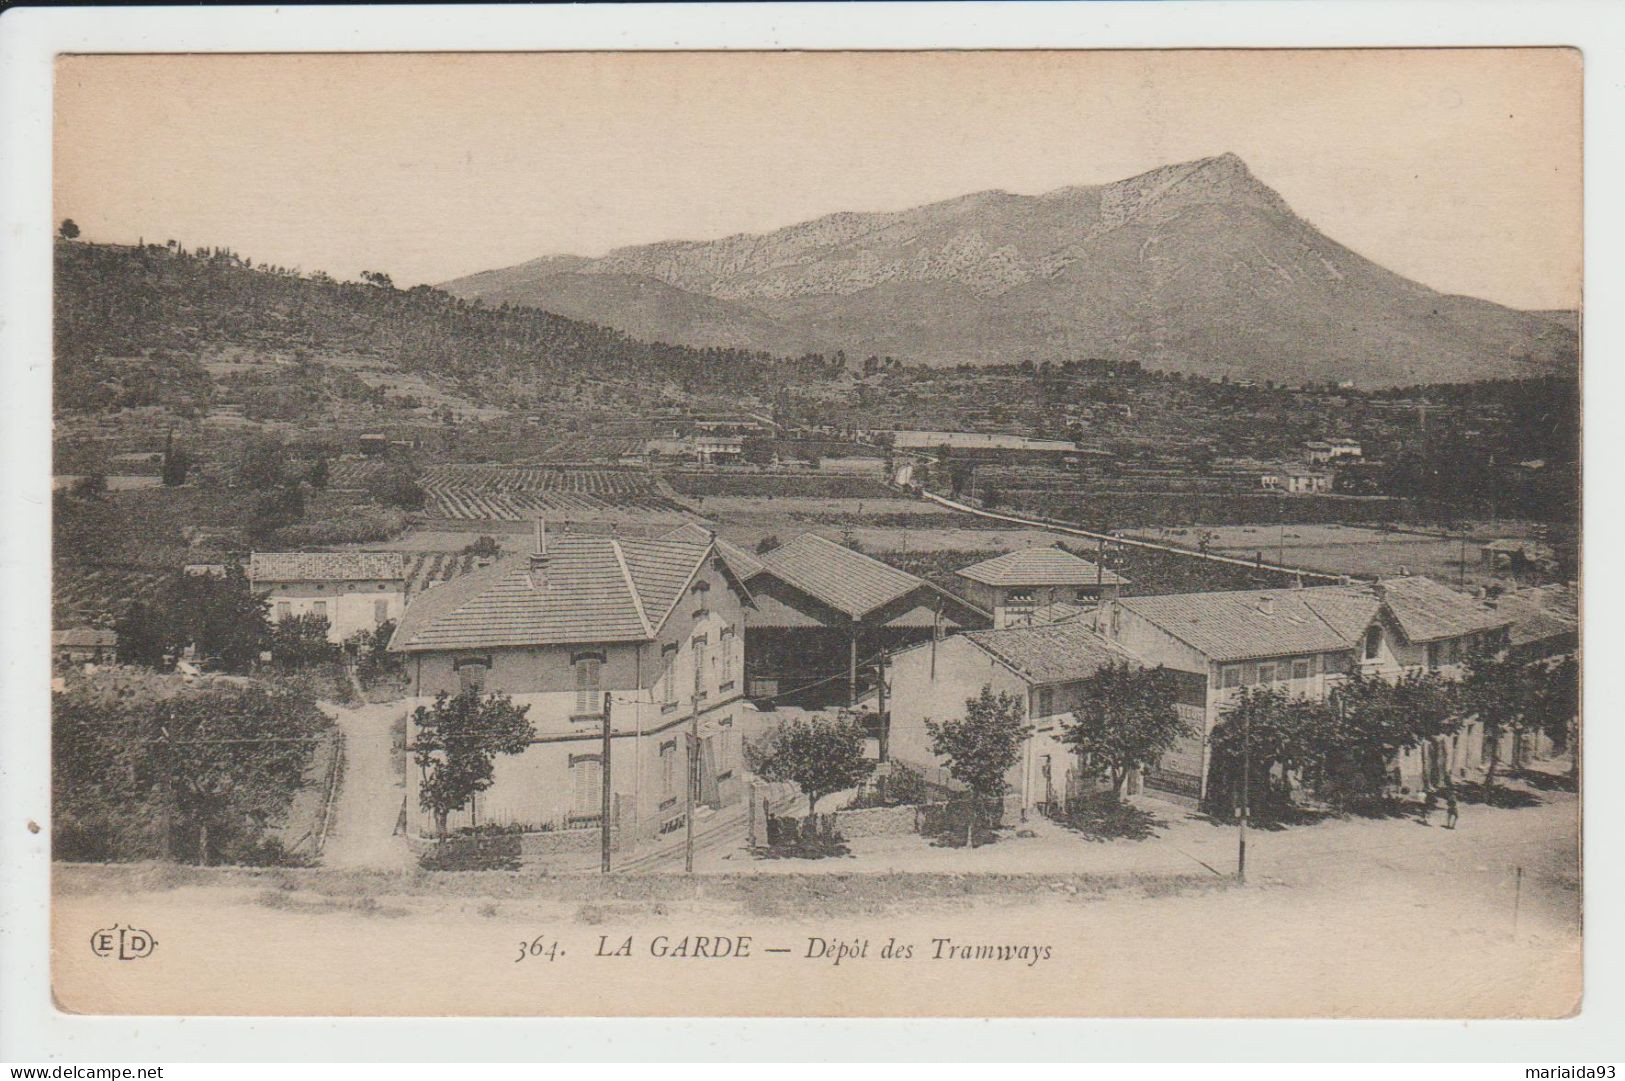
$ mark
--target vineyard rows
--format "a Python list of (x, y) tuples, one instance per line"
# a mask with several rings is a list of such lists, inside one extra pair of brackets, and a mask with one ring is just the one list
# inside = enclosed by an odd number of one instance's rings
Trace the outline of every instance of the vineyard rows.
[(54, 622), (60, 627), (74, 625), (104, 616), (120, 617), (133, 602), (150, 600), (171, 575), (163, 572), (129, 570), (114, 568), (91, 568), (80, 573), (59, 576), (53, 585)]
[(475, 555), (459, 552), (421, 552), (413, 557), (407, 569), (407, 596), (412, 597), (435, 584), (448, 581), (472, 570), (475, 564)]
[(525, 520), (540, 514), (618, 510), (672, 511), (682, 509), (669, 498), (653, 475), (640, 470), (591, 469), (573, 470), (539, 467), (487, 465), (445, 465), (430, 468), (420, 481), (428, 497), (428, 513), (438, 517), (463, 520)]

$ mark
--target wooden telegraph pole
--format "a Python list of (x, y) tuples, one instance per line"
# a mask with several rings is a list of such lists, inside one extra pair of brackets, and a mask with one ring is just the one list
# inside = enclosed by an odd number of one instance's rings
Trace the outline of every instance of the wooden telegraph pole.
[(1246, 710), (1241, 710), (1242, 745), (1242, 770), (1240, 804), (1238, 811), (1238, 862), (1237, 877), (1239, 882), (1245, 882), (1246, 870), (1246, 836), (1249, 812), (1250, 756), (1249, 722)]
[(611, 766), (612, 743), (611, 736), (611, 692), (605, 691), (603, 699), (602, 748), (601, 759), (601, 873), (608, 873), (611, 868), (611, 811), (612, 807)]
[(699, 781), (699, 731), (698, 727), (702, 673), (699, 652), (691, 643), (694, 654), (694, 680), (691, 698), (691, 712), (690, 729), (686, 739), (687, 747), (688, 775), (686, 789), (685, 838), (685, 873), (692, 874), (694, 855), (694, 821)]

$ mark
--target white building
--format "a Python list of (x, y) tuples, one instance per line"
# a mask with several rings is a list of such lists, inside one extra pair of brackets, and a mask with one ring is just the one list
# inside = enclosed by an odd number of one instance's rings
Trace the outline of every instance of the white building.
[(315, 613), (329, 620), (328, 640), (338, 644), (361, 629), (370, 631), (386, 621), (400, 620), (405, 604), (406, 580), (403, 556), (396, 552), (351, 551), (318, 553), (294, 552), (256, 552), (251, 555), (248, 577), (254, 591), (269, 594), (271, 621)]

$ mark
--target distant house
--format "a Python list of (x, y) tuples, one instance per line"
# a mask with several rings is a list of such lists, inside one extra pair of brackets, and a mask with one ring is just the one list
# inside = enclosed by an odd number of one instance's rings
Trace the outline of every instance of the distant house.
[(1109, 662), (1141, 663), (1138, 658), (1081, 622), (975, 631), (913, 646), (896, 654), (891, 660), (890, 759), (923, 772), (929, 780), (945, 783), (944, 764), (931, 751), (925, 720), (943, 721), (963, 717), (967, 700), (976, 697), (984, 686), (1019, 697), (1033, 731), (1025, 741), (1020, 759), (1006, 780), (1024, 809), (1042, 809), (1082, 795), (1087, 788), (1071, 746), (1062, 741), (1063, 727), (1080, 698), (1080, 683)]
[(1349, 461), (1359, 461), (1363, 455), (1362, 446), (1358, 441), (1347, 438), (1334, 438), (1336, 439), (1311, 441), (1305, 444), (1307, 457), (1310, 462), (1316, 464), (1331, 464)]
[(344, 552), (252, 552), (248, 574), (253, 590), (269, 594), (272, 621), (312, 614), (328, 619), (328, 639), (338, 644), (359, 630), (370, 630), (387, 621), (400, 619), (405, 605), (406, 578), (403, 556), (395, 552), (348, 551)]
[(1520, 541), (1505, 539), (1497, 539), (1480, 545), (1481, 562), (1484, 568), (1493, 572), (1509, 570), (1527, 557), (1526, 545)]
[(747, 580), (755, 599), (745, 659), (753, 697), (812, 707), (854, 703), (874, 684), (876, 654), (960, 630), (988, 627), (992, 618), (985, 610), (920, 578), (809, 531), (758, 558), (760, 566)]
[(1331, 492), (1335, 475), (1327, 470), (1299, 465), (1286, 465), (1272, 468), (1260, 474), (1260, 485), (1267, 490), (1296, 494), (1314, 494)]
[[(1118, 599), (1104, 610), (1103, 628), (1110, 639), (1153, 665), (1159, 664), (1190, 677), (1182, 686), (1180, 709), (1201, 735), (1179, 743), (1146, 778), (1148, 788), (1193, 799), (1206, 793), (1208, 763), (1205, 738), (1240, 687), (1274, 685), (1294, 696), (1320, 699), (1353, 670), (1390, 679), (1407, 670), (1455, 669), (1477, 645), (1496, 648), (1506, 644), (1511, 618), (1470, 597), (1420, 576), (1363, 585), (1198, 593)], [(1478, 735), (1470, 730), (1456, 737), (1450, 769), (1462, 770), (1481, 748)], [(1414, 772), (1421, 767), (1412, 755), (1400, 768)]]
[(1050, 461), (1058, 464), (1079, 453), (1079, 446), (1071, 440), (1037, 438), (1015, 434), (929, 430), (896, 430), (891, 432), (893, 450), (914, 451), (934, 454), (945, 448), (951, 456), (992, 461)]
[(1550, 584), (1542, 586), (1507, 591), (1487, 602), (1495, 611), (1512, 620), (1508, 633), (1510, 655), (1519, 660), (1532, 662), (1575, 653), (1579, 647), (1578, 589), (1572, 584)]
[[(409, 707), (464, 690), (504, 693), (526, 708), (538, 735), (525, 752), (496, 759), (494, 785), (470, 808), (470, 820), (562, 834), (601, 826), (604, 788), (603, 733), (607, 724), (612, 742), (609, 788), (617, 842), (652, 839), (684, 826), (686, 788), (695, 777), (701, 814), (743, 797), (744, 625), (751, 595), (711, 537), (638, 538), (568, 533), (551, 538), (539, 527), (534, 548), (416, 595), (389, 646), (405, 658), (410, 685)], [(411, 832), (425, 834), (433, 825), (418, 807), (417, 772), (409, 769), (406, 805)]]
[(56, 662), (64, 664), (97, 663), (110, 663), (116, 660), (118, 636), (112, 628), (83, 626), (52, 631), (52, 655)]
[(1053, 545), (1029, 547), (985, 560), (954, 572), (958, 581), (956, 591), (981, 609), (991, 612), (995, 629), (1049, 623), (1078, 615), (1081, 605), (1091, 605), (1101, 598), (1115, 598), (1130, 581), (1117, 573)]

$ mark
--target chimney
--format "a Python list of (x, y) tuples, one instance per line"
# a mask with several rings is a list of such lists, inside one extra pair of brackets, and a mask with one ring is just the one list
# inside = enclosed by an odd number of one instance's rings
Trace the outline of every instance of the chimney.
[(539, 589), (546, 588), (546, 572), (550, 557), (548, 552), (545, 517), (538, 517), (534, 522), (535, 536), (534, 549), (529, 558), (530, 572), (533, 586)]
[(1293, 579), (1291, 584), (1291, 588), (1296, 591), (1304, 588), (1302, 576), (1297, 574)]
[(1258, 608), (1261, 613), (1267, 615), (1272, 615), (1274, 612), (1274, 596), (1266, 595), (1259, 599)]

